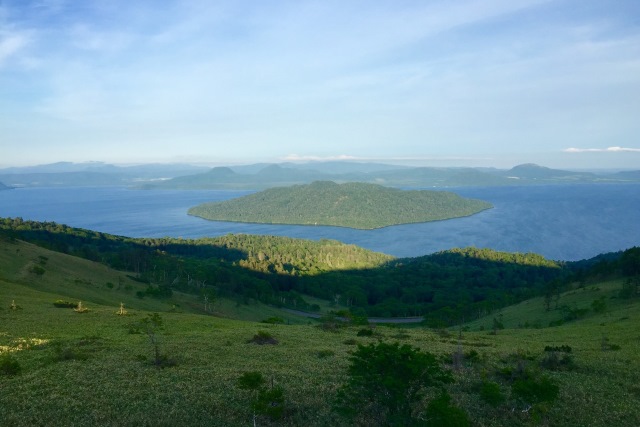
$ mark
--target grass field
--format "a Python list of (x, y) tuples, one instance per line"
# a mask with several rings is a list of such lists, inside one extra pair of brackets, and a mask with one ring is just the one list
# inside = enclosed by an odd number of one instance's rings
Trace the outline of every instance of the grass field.
[[(0, 359), (16, 361), (21, 371), (14, 375), (0, 373), (0, 425), (25, 426), (39, 425), (198, 426), (239, 426), (252, 424), (251, 395), (238, 387), (237, 380), (244, 372), (258, 371), (285, 391), (285, 418), (274, 423), (261, 416), (257, 425), (323, 426), (348, 425), (331, 409), (336, 392), (346, 379), (349, 354), (356, 348), (355, 343), (400, 342), (437, 354), (445, 367), (452, 369), (457, 382), (447, 386), (456, 404), (465, 410), (474, 425), (640, 426), (640, 303), (616, 299), (620, 282), (592, 283), (560, 295), (558, 307), (586, 308), (604, 296), (605, 309), (598, 313), (592, 310), (574, 320), (552, 328), (547, 326), (561, 317), (560, 309), (545, 310), (541, 299), (529, 300), (469, 324), (461, 330), (439, 330), (377, 326), (372, 337), (357, 336), (362, 327), (345, 327), (335, 332), (325, 332), (310, 322), (265, 306), (244, 306), (221, 300), (215, 312), (251, 320), (233, 320), (202, 314), (201, 304), (194, 296), (177, 294), (168, 302), (134, 296), (144, 286), (124, 274), (96, 264), (22, 243), (0, 242)], [(530, 404), (514, 397), (508, 375), (522, 368), (539, 377), (547, 377), (560, 387), (557, 401)], [(152, 312), (160, 313), (166, 328), (158, 333), (160, 351), (175, 362), (175, 366), (159, 369), (152, 365), (153, 349), (146, 334), (132, 333), (132, 326)], [(540, 366), (548, 355), (545, 346), (570, 346), (572, 363), (558, 370)], [(480, 397), (478, 390), (483, 381), (496, 383), (505, 400), (494, 407)], [(58, 299), (83, 302), (90, 311), (82, 313), (52, 305)], [(261, 330), (278, 339), (278, 345), (258, 345), (248, 341)], [(273, 315), (299, 324), (275, 325), (255, 322)], [(497, 316), (505, 327), (492, 332), (493, 318)], [(124, 303), (129, 315), (116, 315), (120, 302)], [(464, 356), (454, 365), (455, 354)], [(20, 309), (11, 309), (13, 301)]]

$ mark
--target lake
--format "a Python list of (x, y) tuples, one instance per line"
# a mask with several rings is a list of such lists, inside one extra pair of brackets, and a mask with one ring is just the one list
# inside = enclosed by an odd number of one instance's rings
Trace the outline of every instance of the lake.
[(401, 225), (372, 230), (359, 230), (336, 227), (251, 224), (209, 221), (185, 214), (189, 207), (208, 201), (224, 200), (245, 195), (251, 192), (218, 190), (202, 191), (136, 190), (118, 187), (74, 188), (22, 188), (0, 192), (0, 216), (42, 221), (51, 221), (112, 234), (134, 237), (174, 237), (193, 238), (238, 233), (286, 236), (316, 240), (333, 239), (400, 257), (414, 257), (456, 247), (476, 246), (511, 252), (535, 252), (551, 259), (568, 261), (589, 258), (601, 253), (621, 250), (640, 245), (640, 184), (577, 184), (572, 185), (511, 186), (507, 187), (473, 187), (446, 189), (464, 196), (490, 201), (494, 208), (469, 217), (426, 223)]

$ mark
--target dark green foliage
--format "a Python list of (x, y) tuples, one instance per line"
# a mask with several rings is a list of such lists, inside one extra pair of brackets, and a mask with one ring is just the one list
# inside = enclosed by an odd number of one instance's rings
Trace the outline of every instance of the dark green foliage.
[(630, 277), (626, 279), (623, 283), (622, 288), (619, 293), (620, 298), (627, 299), (636, 298), (640, 296), (640, 276), (633, 276), (635, 277)]
[(365, 329), (361, 329), (357, 332), (357, 336), (360, 337), (371, 337), (375, 334), (374, 333), (373, 329), (367, 328), (363, 328)]
[(158, 313), (152, 313), (135, 324), (130, 326), (130, 332), (135, 333), (139, 331), (147, 335), (153, 351), (153, 365), (159, 368), (176, 366), (177, 362), (166, 355), (160, 353), (160, 334), (164, 329), (164, 321)]
[(549, 378), (544, 376), (537, 379), (530, 377), (518, 379), (512, 383), (512, 393), (517, 397), (526, 403), (533, 404), (543, 402), (552, 402), (556, 400), (559, 394), (559, 387)]
[(189, 214), (213, 220), (266, 223), (316, 225), (329, 225), (367, 229), (383, 227), (396, 224), (433, 221), (470, 215), (492, 207), (488, 202), (463, 198), (453, 193), (441, 191), (405, 191), (373, 184), (355, 183), (338, 184), (326, 181), (290, 187), (274, 188), (227, 201), (207, 203), (191, 208)]
[(474, 349), (472, 349), (464, 353), (464, 359), (471, 363), (479, 362), (480, 358), (480, 354)]
[(39, 265), (34, 265), (28, 270), (32, 273), (37, 275), (38, 276), (42, 276), (45, 272), (46, 270), (42, 267)]
[(451, 404), (451, 397), (446, 391), (442, 391), (440, 395), (430, 401), (427, 407), (426, 414), (426, 426), (433, 427), (466, 427), (472, 425), (466, 413), (461, 409)]
[(329, 332), (337, 332), (341, 329), (347, 326), (347, 323), (345, 319), (339, 317), (332, 313), (327, 313), (319, 319), (320, 323), (321, 324), (317, 326), (324, 331)]
[(488, 381), (483, 381), (479, 387), (479, 395), (482, 400), (492, 406), (496, 407), (503, 403), (506, 399), (500, 388), (500, 385), (494, 382)]
[(335, 354), (335, 352), (331, 350), (321, 350), (317, 352), (317, 357), (321, 359), (322, 359), (334, 356)]
[(603, 296), (591, 302), (591, 309), (596, 313), (604, 313), (606, 310), (607, 306), (606, 302), (606, 298), (607, 297)]
[(622, 255), (619, 262), (621, 268), (624, 275), (630, 277), (640, 277), (640, 247), (634, 247), (625, 251)]
[(251, 406), (253, 413), (254, 426), (258, 416), (262, 415), (266, 416), (273, 421), (279, 420), (283, 418), (285, 409), (284, 390), (281, 386), (273, 386), (273, 380), (270, 387), (265, 386), (266, 381), (263, 375), (257, 371), (253, 371), (242, 374), (238, 380), (238, 388), (252, 392), (252, 397)]
[(238, 387), (245, 390), (257, 390), (263, 386), (265, 382), (263, 375), (259, 372), (255, 371), (245, 372), (238, 380)]
[(504, 329), (504, 325), (502, 321), (502, 317), (501, 316), (498, 318), (494, 317), (492, 323), (492, 334), (495, 335), (496, 335), (497, 331), (500, 330)]
[(579, 319), (583, 317), (588, 313), (589, 309), (583, 308), (571, 307), (567, 305), (562, 305), (559, 309), (561, 313), (562, 317), (564, 321), (571, 321)]
[(270, 333), (265, 331), (260, 331), (256, 334), (255, 334), (251, 340), (249, 340), (249, 343), (254, 343), (260, 345), (273, 345), (278, 344), (278, 340)]
[(53, 361), (64, 361), (77, 360), (81, 361), (86, 360), (90, 357), (86, 350), (72, 342), (54, 341), (51, 345), (53, 352)]
[(21, 371), (21, 367), (18, 361), (14, 356), (9, 353), (0, 355), (0, 375), (7, 376), (11, 376), (19, 374)]
[(259, 391), (255, 404), (255, 410), (257, 414), (267, 416), (270, 420), (275, 421), (282, 419), (284, 415), (285, 409), (284, 389), (280, 386), (273, 386), (270, 388), (264, 388)]
[(550, 351), (546, 351), (540, 363), (541, 367), (549, 370), (558, 371), (562, 370), (567, 371), (575, 369), (576, 366), (572, 355), (567, 352)]
[(75, 303), (59, 299), (53, 303), (55, 307), (62, 308), (73, 308), (77, 307), (77, 303)]
[(285, 322), (285, 320), (283, 318), (274, 316), (275, 317), (270, 317), (261, 321), (261, 323), (274, 324), (284, 324)]
[(381, 343), (364, 346), (360, 345), (350, 358), (351, 363), (348, 370), (349, 378), (339, 391), (337, 410), (343, 415), (351, 419), (368, 419), (377, 425), (415, 425), (420, 419), (420, 413), (424, 411), (423, 400), (427, 389), (454, 381), (451, 374), (440, 367), (435, 356), (430, 353), (424, 352), (406, 345)]
[(563, 345), (559, 346), (545, 346), (544, 351), (547, 352), (559, 352), (570, 353), (572, 352), (572, 348), (570, 346), (566, 345)]

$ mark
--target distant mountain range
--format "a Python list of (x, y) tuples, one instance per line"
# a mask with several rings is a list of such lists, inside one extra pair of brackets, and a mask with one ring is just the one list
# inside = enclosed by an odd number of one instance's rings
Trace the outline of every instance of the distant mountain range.
[(356, 182), (371, 183), (394, 187), (410, 188), (474, 186), (485, 186), (612, 182), (640, 182), (640, 171), (606, 172), (582, 172), (554, 169), (532, 164), (523, 164), (508, 170), (489, 168), (447, 167), (411, 167), (377, 163), (335, 162), (286, 163), (274, 164), (262, 163), (240, 166), (211, 168), (184, 164), (153, 164), (133, 166), (119, 166), (97, 162), (81, 163), (64, 162), (37, 166), (0, 169), (0, 181), (11, 187), (76, 186), (126, 186), (144, 189), (244, 189), (259, 190), (268, 188), (310, 183), (316, 181), (333, 181), (337, 183)]
[(38, 187), (57, 186), (64, 187), (87, 186), (133, 186), (142, 182), (152, 182), (158, 180), (166, 180), (180, 176), (199, 173), (206, 171), (210, 168), (185, 164), (150, 164), (131, 166), (119, 166), (98, 162), (75, 163), (67, 162), (60, 162), (51, 164), (23, 167), (16, 167), (0, 169), (0, 182), (15, 187)]

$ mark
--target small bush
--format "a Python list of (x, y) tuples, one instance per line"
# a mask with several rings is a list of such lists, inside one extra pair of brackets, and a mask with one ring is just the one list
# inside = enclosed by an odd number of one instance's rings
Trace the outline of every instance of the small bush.
[(532, 404), (542, 402), (552, 402), (556, 400), (559, 394), (559, 387), (546, 377), (543, 377), (538, 380), (534, 378), (525, 378), (516, 380), (512, 385), (512, 391), (514, 395), (526, 402)]
[(318, 358), (322, 359), (334, 356), (335, 354), (335, 352), (331, 350), (321, 350), (316, 353), (316, 354)]
[(285, 322), (285, 320), (281, 317), (277, 317), (273, 316), (275, 317), (270, 317), (261, 321), (261, 323), (272, 324), (284, 324)]
[(341, 329), (347, 326), (346, 321), (338, 317), (334, 314), (327, 314), (319, 319), (321, 323), (317, 326), (322, 330), (328, 332), (337, 332)]
[(273, 345), (278, 344), (278, 340), (271, 334), (268, 332), (264, 331), (260, 331), (248, 342), (253, 343), (260, 345)]
[(427, 407), (427, 426), (431, 426), (438, 427), (442, 426), (461, 427), (471, 426), (470, 421), (466, 413), (461, 409), (451, 404), (451, 397), (445, 390), (441, 394), (430, 402)]
[(545, 346), (544, 351), (547, 352), (561, 352), (570, 353), (572, 352), (572, 348), (570, 346), (566, 345), (561, 345), (563, 346)]
[(505, 397), (501, 391), (499, 384), (492, 382), (488, 381), (484, 381), (480, 384), (479, 391), (479, 395), (482, 400), (495, 408), (505, 401)]
[(467, 352), (464, 353), (464, 359), (470, 362), (478, 362), (480, 359), (480, 354), (474, 349), (472, 349)]
[(436, 329), (434, 332), (439, 336), (442, 338), (448, 338), (452, 337), (452, 334), (446, 329), (442, 328), (440, 329)]
[(28, 270), (32, 273), (37, 275), (38, 276), (42, 276), (45, 272), (46, 270), (42, 267), (39, 265), (34, 265)]
[(363, 328), (357, 332), (357, 336), (362, 337), (372, 337), (374, 334), (373, 330), (369, 328)]
[(573, 356), (567, 353), (560, 355), (560, 352), (554, 351), (550, 351), (552, 352), (547, 352), (541, 361), (540, 364), (543, 368), (555, 371), (564, 370), (573, 370), (575, 367), (575, 363), (573, 359)]
[(21, 371), (21, 367), (19, 363), (15, 357), (10, 354), (0, 355), (0, 375), (7, 376), (11, 376), (19, 374)]
[(54, 301), (53, 305), (56, 307), (61, 308), (74, 308), (78, 305), (75, 303), (59, 299), (55, 301)]
[(357, 344), (357, 340), (350, 338), (352, 339), (345, 339), (347, 340), (343, 341), (343, 344), (348, 345), (355, 345)]
[(87, 360), (89, 356), (86, 352), (73, 346), (68, 343), (65, 343), (61, 341), (55, 341), (51, 343), (53, 351), (53, 361), (61, 361), (78, 360), (80, 361)]

